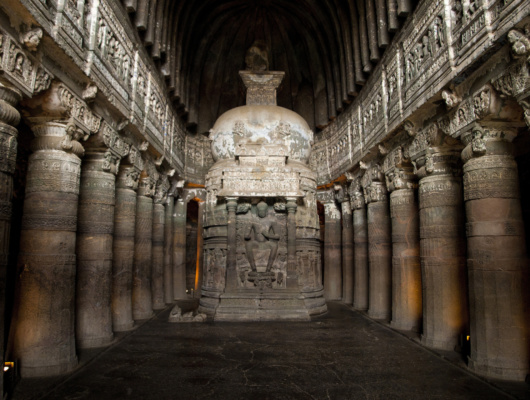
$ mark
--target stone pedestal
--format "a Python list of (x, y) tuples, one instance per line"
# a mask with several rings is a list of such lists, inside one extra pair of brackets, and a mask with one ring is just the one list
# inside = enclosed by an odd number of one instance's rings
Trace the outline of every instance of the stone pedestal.
[(342, 299), (342, 272), (341, 225), (341, 214), (335, 202), (334, 198), (324, 203), (325, 211), (325, 227), (324, 250), (324, 294), (326, 301), (336, 301)]
[(414, 189), (397, 189), (390, 194), (390, 207), (392, 226), (392, 316), (391, 324), (395, 329), (420, 331), (422, 324), (422, 284), (420, 260), (419, 231), (419, 218), (417, 202), (415, 196)]
[(513, 158), (511, 141), (517, 132), (507, 128), (477, 127), (462, 137), (467, 146), (461, 154), (464, 161), (464, 194), (467, 222), (466, 227), (469, 282), (471, 352), (468, 367), (475, 372), (494, 378), (524, 380), (529, 371), (529, 346), (528, 327), (529, 323), (528, 300), (528, 261), (526, 253), (524, 227), (521, 212), (517, 166)]
[(151, 282), (152, 258), (152, 238), (153, 216), (153, 200), (152, 198), (154, 189), (151, 185), (150, 178), (144, 175), (140, 177), (137, 200), (135, 234), (135, 243), (133, 273), (132, 300), (133, 320), (142, 320), (147, 319), (153, 316)]
[(391, 230), (389, 208), (387, 197), (386, 188), (382, 182), (372, 182), (370, 186), (367, 190), (371, 194), (365, 195), (367, 202), (367, 221), (368, 243), (369, 275), (369, 302), (368, 315), (372, 318), (389, 320), (391, 316), (391, 294), (392, 286), (391, 259), (392, 255), (391, 248)]
[[(0, 365), (4, 364), (5, 299), (6, 279), (10, 240), (12, 212), (13, 176), (15, 169), (17, 150), (17, 139), (18, 131), (13, 127), (17, 126), (20, 120), (20, 113), (13, 107), (21, 100), (22, 95), (19, 91), (7, 84), (0, 82), (0, 322)], [(3, 393), (3, 367), (0, 372), (0, 393)]]
[(366, 207), (362, 193), (354, 189), (350, 196), (353, 210), (353, 230), (354, 252), (354, 278), (353, 301), (353, 307), (358, 310), (364, 311), (368, 309), (368, 239), (367, 226)]
[(36, 137), (32, 143), (33, 153), (29, 159), (19, 256), (19, 288), (17, 297), (18, 309), (14, 338), (14, 356), (20, 360), (20, 370), (22, 377), (48, 376), (65, 373), (72, 370), (77, 364), (75, 348), (75, 314), (76, 238), (81, 158), (84, 148), (68, 134), (74, 135), (65, 123), (39, 121), (32, 120), (32, 129)]
[(173, 288), (175, 300), (183, 299), (187, 299), (186, 288), (186, 226), (187, 204), (182, 197), (179, 197), (174, 208), (173, 227), (174, 231), (173, 236)]
[(78, 216), (77, 247), (76, 324), (76, 334), (77, 346), (81, 348), (101, 347), (110, 343), (113, 339), (111, 305), (112, 273), (112, 258), (115, 198), (115, 166), (110, 165), (103, 152), (90, 152), (85, 155), (82, 169)]
[(164, 234), (165, 212), (164, 204), (154, 203), (153, 218), (152, 257), (152, 294), (153, 310), (159, 310), (165, 308), (164, 293)]
[(353, 284), (354, 264), (353, 241), (352, 211), (349, 197), (344, 189), (341, 187), (337, 194), (337, 200), (341, 203), (342, 223), (342, 302), (349, 305), (353, 305)]
[(173, 220), (174, 200), (174, 196), (169, 196), (165, 206), (164, 238), (164, 280), (163, 284), (164, 288), (164, 302), (171, 305), (174, 301), (173, 288), (173, 252), (172, 246), (173, 242)]
[(135, 238), (137, 196), (136, 192), (138, 184), (139, 172), (132, 166), (120, 166), (116, 187), (116, 201), (114, 221), (113, 264), (112, 295), (112, 307), (113, 329), (115, 332), (131, 330), (134, 325), (132, 314), (132, 278)]

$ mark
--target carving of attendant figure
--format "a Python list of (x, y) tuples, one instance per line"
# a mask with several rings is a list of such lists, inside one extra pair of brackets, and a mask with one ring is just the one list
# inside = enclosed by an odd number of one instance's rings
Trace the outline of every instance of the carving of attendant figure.
[(257, 272), (254, 254), (255, 249), (263, 250), (270, 249), (270, 253), (266, 269), (266, 273), (270, 271), (276, 259), (280, 236), (276, 232), (277, 230), (275, 221), (267, 218), (268, 212), (268, 206), (266, 202), (262, 201), (257, 204), (257, 217), (252, 214), (252, 221), (244, 235), (246, 255), (251, 267), (252, 271)]

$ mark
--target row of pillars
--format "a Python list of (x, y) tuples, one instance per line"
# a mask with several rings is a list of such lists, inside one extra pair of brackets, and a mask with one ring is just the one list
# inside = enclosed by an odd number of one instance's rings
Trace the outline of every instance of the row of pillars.
[[(122, 160), (103, 146), (93, 145), (82, 147), (76, 126), (66, 120), (35, 117), (27, 120), (35, 136), (32, 142), (27, 172), (18, 261), (14, 314), (12, 322), (13, 346), (9, 355), (17, 360), (23, 377), (56, 375), (70, 371), (77, 365), (77, 349), (107, 346), (113, 341), (114, 333), (133, 329), (135, 321), (149, 319), (155, 310), (162, 309), (176, 300), (186, 298), (186, 202), (182, 197), (175, 201), (173, 195), (156, 189), (156, 182), (148, 173), (149, 169), (138, 169), (138, 165), (126, 158)], [(5, 312), (5, 284), (10, 235), (13, 182), (17, 150), (17, 125), (21, 116), (15, 107), (22, 97), (19, 91), (0, 82), (0, 245), (0, 276), (1, 313)]]
[[(442, 140), (425, 149), (399, 147), (388, 155), (384, 163), (373, 165), (352, 179), (349, 187), (335, 186), (335, 199), (329, 195), (320, 197), (327, 199), (325, 203), (324, 284), (326, 300), (341, 300), (359, 310), (366, 311), (369, 317), (389, 321), (395, 329), (420, 331), (422, 344), (433, 349), (452, 350), (470, 338), (470, 355), (468, 365), (475, 372), (496, 378), (524, 380), (530, 366), (528, 275), (528, 264), (519, 192), (517, 165), (512, 154), (512, 141), (517, 132), (509, 128), (476, 125), (472, 131), (462, 135), (463, 145), (446, 145)], [(405, 150), (411, 155), (408, 160), (404, 158)], [(430, 137), (439, 137), (436, 131)]]

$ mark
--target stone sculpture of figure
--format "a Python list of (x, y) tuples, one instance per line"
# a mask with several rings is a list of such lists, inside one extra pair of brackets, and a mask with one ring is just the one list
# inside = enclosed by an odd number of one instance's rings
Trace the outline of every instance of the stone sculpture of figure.
[(266, 202), (262, 201), (257, 204), (257, 217), (252, 214), (252, 220), (244, 236), (246, 255), (251, 267), (252, 271), (257, 272), (254, 254), (255, 250), (265, 250), (270, 249), (270, 253), (266, 269), (269, 273), (276, 259), (278, 248), (278, 244), (280, 237), (276, 232), (277, 230), (275, 221), (268, 218), (268, 206)]
[(256, 40), (246, 53), (245, 60), (246, 65), (248, 70), (256, 72), (260, 72), (267, 71), (269, 67), (268, 59), (267, 48), (266, 44), (262, 41)]

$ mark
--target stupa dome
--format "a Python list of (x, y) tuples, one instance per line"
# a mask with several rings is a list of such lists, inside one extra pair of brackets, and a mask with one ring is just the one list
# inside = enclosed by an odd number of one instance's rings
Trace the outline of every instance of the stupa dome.
[(212, 153), (215, 160), (235, 158), (237, 146), (244, 144), (285, 145), (289, 159), (307, 163), (309, 159), (313, 137), (313, 133), (305, 120), (298, 114), (285, 108), (274, 105), (246, 105), (229, 110), (219, 117), (210, 132), (210, 139), (212, 143)]

